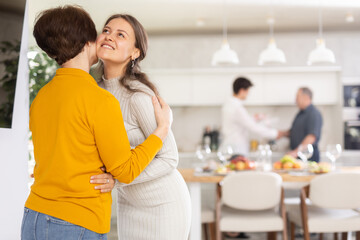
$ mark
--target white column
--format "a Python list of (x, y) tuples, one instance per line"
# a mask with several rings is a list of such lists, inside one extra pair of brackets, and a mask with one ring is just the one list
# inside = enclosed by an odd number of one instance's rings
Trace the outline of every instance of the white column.
[(16, 88), (12, 124), (12, 128), (6, 129), (0, 128), (0, 159), (2, 171), (0, 177), (0, 187), (1, 191), (0, 206), (0, 225), (1, 239), (8, 239), (15, 240), (20, 239), (20, 233), (25, 201), (28, 195), (28, 184), (29, 179), (28, 174), (28, 136), (29, 96), (29, 88), (28, 84), (29, 78), (27, 58), (29, 25), (28, 20), (28, 2), (26, 5), (23, 26), (22, 37), (17, 76)]

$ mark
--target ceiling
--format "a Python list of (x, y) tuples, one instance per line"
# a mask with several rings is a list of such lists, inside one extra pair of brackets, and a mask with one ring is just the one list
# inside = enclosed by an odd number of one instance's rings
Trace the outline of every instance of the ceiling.
[[(318, 22), (318, 11), (321, 3), (323, 12), (324, 31), (337, 30), (360, 31), (360, 0), (354, 0), (234, 0), (227, 0), (224, 8), (224, 0), (101, 0), (53, 0), (49, 1), (41, 0), (29, 0), (29, 24), (32, 26), (37, 13), (44, 9), (66, 4), (77, 4), (84, 7), (90, 14), (94, 20), (99, 30), (103, 25), (107, 17), (115, 13), (128, 13), (134, 15), (144, 26), (149, 34), (181, 34), (190, 33), (194, 34), (213, 33), (221, 33), (223, 22), (223, 9), (225, 9), (227, 19), (229, 32), (237, 33), (242, 32), (262, 32), (267, 31), (268, 27), (266, 23), (266, 18), (272, 14), (275, 19), (275, 31), (316, 31)], [(25, 0), (12, 0), (10, 1), (0, 0), (0, 9), (20, 13), (23, 11)], [(350, 12), (354, 15), (355, 21), (351, 23), (345, 22), (345, 15)]]

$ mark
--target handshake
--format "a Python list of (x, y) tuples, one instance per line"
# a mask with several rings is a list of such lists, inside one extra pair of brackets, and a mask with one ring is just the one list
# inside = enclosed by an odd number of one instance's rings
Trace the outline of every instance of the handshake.
[(283, 131), (279, 130), (278, 133), (277, 137), (275, 138), (278, 139), (279, 139), (283, 137), (289, 137), (290, 133), (290, 131), (289, 130), (285, 131)]

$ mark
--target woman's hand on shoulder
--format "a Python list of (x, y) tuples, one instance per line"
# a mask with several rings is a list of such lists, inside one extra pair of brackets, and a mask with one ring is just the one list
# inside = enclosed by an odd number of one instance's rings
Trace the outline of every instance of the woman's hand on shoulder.
[(171, 127), (173, 120), (171, 108), (169, 106), (160, 96), (154, 96), (152, 97), (152, 101), (154, 108), (155, 114), (155, 118), (158, 126), (157, 129), (152, 133), (157, 136), (163, 140), (165, 139)]

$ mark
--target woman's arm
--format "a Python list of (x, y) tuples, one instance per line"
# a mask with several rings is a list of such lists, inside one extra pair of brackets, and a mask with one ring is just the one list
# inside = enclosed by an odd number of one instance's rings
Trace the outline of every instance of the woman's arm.
[[(169, 135), (163, 140), (163, 146), (161, 150), (157, 153), (155, 157), (142, 173), (130, 184), (134, 184), (152, 180), (168, 174), (176, 168), (178, 164), (178, 155), (177, 146), (173, 134), (170, 129)], [(156, 118), (150, 96), (142, 92), (138, 92), (131, 96), (130, 104), (130, 108), (131, 116), (138, 125), (142, 132), (145, 137), (148, 137), (154, 130), (157, 126)]]
[(110, 97), (99, 106), (94, 114), (94, 121), (92, 129), (99, 154), (108, 172), (112, 174), (118, 181), (125, 183), (130, 183), (142, 172), (162, 147), (162, 139), (165, 139), (171, 125), (169, 114), (171, 110), (166, 103), (158, 103), (156, 99), (151, 100), (154, 104), (153, 107), (159, 116), (157, 118), (159, 125), (145, 141), (134, 149), (131, 149), (123, 121), (122, 115), (118, 101), (114, 97)]

